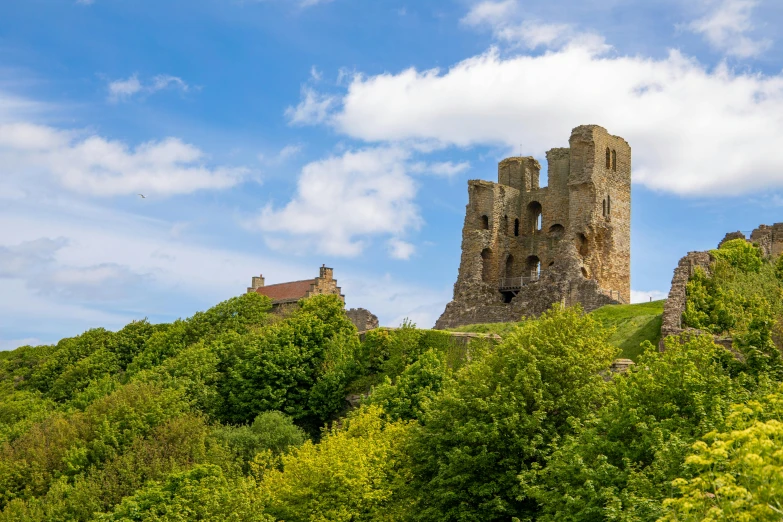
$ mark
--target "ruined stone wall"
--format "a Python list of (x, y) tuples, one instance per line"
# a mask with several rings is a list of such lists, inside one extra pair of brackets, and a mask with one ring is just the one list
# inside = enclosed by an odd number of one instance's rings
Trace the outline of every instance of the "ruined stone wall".
[[(453, 299), (437, 324), (444, 327), (473, 323), (518, 320), (521, 315), (538, 315), (555, 302), (581, 302), (587, 309), (604, 302), (630, 302), (630, 148), (623, 138), (609, 135), (601, 126), (589, 125), (574, 128), (569, 147), (548, 150), (548, 186), (539, 187), (540, 163), (531, 157), (506, 158), (498, 164), (498, 184), (477, 179), (468, 182), (469, 199), (463, 228), (462, 255)], [(570, 283), (568, 287), (547, 288), (542, 284), (514, 295), (500, 290), (504, 278), (534, 277), (537, 267), (542, 275), (557, 269), (557, 263), (562, 256), (568, 257), (567, 272), (557, 275)], [(607, 148), (612, 154), (607, 168), (604, 153)], [(606, 296), (613, 290), (614, 299)]]
[(709, 274), (710, 270), (709, 266), (712, 260), (709, 252), (690, 252), (681, 259), (675, 269), (669, 294), (664, 306), (661, 333), (660, 349), (662, 349), (665, 337), (672, 335), (678, 335), (684, 331), (682, 324), (682, 316), (686, 307), (686, 284), (698, 266)]
[(379, 327), (379, 322), (377, 317), (368, 310), (361, 308), (353, 308), (345, 312), (348, 318), (357, 328), (359, 332), (363, 332), (374, 329)]

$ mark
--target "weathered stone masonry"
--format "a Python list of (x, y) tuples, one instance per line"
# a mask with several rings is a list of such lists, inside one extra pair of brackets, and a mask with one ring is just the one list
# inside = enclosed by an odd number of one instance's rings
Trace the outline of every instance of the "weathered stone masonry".
[(480, 322), (499, 322), (517, 320), (524, 315), (539, 315), (557, 301), (569, 305), (580, 303), (587, 311), (609, 303), (628, 302), (630, 298), (630, 212), (631, 148), (625, 140), (596, 125), (583, 125), (572, 130), (568, 148), (554, 148), (546, 153), (548, 165), (548, 187), (539, 186), (540, 163), (531, 157), (514, 157), (505, 159), (498, 164), (498, 183), (472, 179), (468, 184), (469, 199), (463, 228), (462, 255), (453, 298), (436, 324), (436, 329)]
[[(690, 252), (679, 261), (678, 265), (675, 269), (669, 294), (664, 306), (664, 311), (662, 320), (661, 339), (659, 346), (660, 351), (664, 349), (664, 341), (667, 336), (689, 333), (695, 335), (704, 335), (705, 333), (699, 330), (682, 326), (682, 316), (686, 309), (687, 297), (686, 293), (687, 283), (698, 267), (704, 270), (706, 274), (710, 275), (710, 264), (714, 260), (708, 250), (699, 252)], [(759, 246), (764, 257), (776, 257), (783, 253), (783, 223), (776, 223), (771, 226), (761, 225), (751, 232), (749, 241)], [(743, 232), (738, 231), (729, 233), (719, 242), (718, 247), (727, 241), (735, 239), (748, 240)], [(715, 342), (729, 349), (733, 346), (731, 337), (712, 336)]]

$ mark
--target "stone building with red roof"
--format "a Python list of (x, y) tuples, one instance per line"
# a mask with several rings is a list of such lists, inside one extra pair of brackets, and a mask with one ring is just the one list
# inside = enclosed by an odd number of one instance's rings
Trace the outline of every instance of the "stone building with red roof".
[(274, 309), (278, 309), (284, 305), (297, 303), (300, 299), (322, 294), (339, 295), (344, 303), (345, 299), (341, 292), (341, 288), (337, 286), (337, 282), (333, 277), (333, 269), (323, 265), (320, 269), (320, 273), (316, 278), (270, 285), (266, 286), (263, 275), (252, 278), (251, 287), (247, 288), (248, 293), (255, 292), (259, 294), (268, 296), (272, 301)]

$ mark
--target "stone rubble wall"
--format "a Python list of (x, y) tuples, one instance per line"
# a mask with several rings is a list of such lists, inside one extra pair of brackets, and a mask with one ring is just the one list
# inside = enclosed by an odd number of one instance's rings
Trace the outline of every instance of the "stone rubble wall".
[(679, 335), (684, 331), (682, 324), (682, 315), (685, 311), (687, 298), (686, 293), (686, 285), (698, 266), (708, 274), (710, 273), (710, 265), (712, 258), (709, 252), (695, 252), (690, 252), (679, 261), (674, 273), (669, 294), (664, 306), (659, 350), (664, 350), (664, 339), (670, 335)]
[(379, 327), (379, 321), (376, 315), (372, 314), (370, 311), (363, 308), (353, 308), (345, 312), (348, 318), (357, 328), (358, 332), (363, 332), (375, 329)]

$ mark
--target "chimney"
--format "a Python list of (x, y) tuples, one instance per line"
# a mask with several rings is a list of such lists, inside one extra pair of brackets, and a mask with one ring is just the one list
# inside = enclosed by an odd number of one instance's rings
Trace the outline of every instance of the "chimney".
[(320, 278), (323, 279), (329, 280), (333, 279), (333, 270), (334, 269), (326, 267), (324, 263), (320, 269)]
[(252, 277), (252, 281), (251, 286), (252, 290), (256, 290), (256, 289), (264, 287), (265, 283), (264, 277), (261, 273), (258, 277)]

